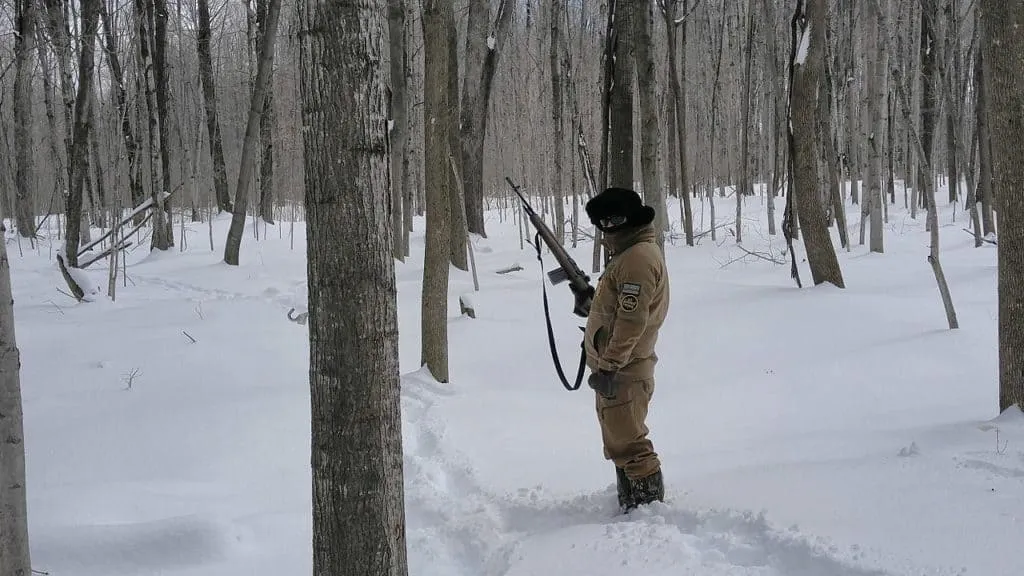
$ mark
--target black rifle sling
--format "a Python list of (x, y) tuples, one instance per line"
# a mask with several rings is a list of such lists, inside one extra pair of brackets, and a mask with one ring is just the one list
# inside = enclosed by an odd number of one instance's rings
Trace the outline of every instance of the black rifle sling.
[(546, 292), (546, 284), (543, 277), (544, 269), (543, 261), (541, 255), (541, 239), (539, 231), (535, 236), (534, 242), (536, 249), (538, 261), (540, 262), (542, 274), (542, 283), (543, 299), (547, 328), (548, 337), (550, 349), (557, 373), (564, 387), (569, 391), (574, 391), (580, 388), (585, 370), (586, 353), (582, 341), (581, 344), (581, 354), (580, 361), (576, 378), (574, 385), (570, 385), (566, 378), (560, 363), (555, 343), (553, 330), (550, 318), (549, 305), (548, 298)]

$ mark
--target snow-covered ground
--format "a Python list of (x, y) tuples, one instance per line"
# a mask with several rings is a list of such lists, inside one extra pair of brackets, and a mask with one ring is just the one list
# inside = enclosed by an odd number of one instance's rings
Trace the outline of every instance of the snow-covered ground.
[[(942, 259), (962, 328), (949, 332), (930, 266), (923, 211), (915, 222), (902, 208), (893, 207), (881, 256), (857, 245), (858, 215), (849, 216), (853, 250), (839, 253), (847, 288), (813, 287), (798, 243), (805, 289), (797, 289), (786, 266), (743, 254), (725, 227), (716, 246), (706, 235), (697, 248), (667, 247), (673, 292), (671, 313), (660, 339), (656, 390), (649, 422), (666, 473), (667, 501), (621, 517), (615, 514), (614, 470), (603, 458), (590, 389), (565, 392), (551, 365), (541, 304), (541, 271), (530, 246), (520, 251), (516, 223), (488, 213), (489, 238), (474, 240), (481, 290), (473, 295), (477, 318), (459, 317), (458, 296), (474, 290), (470, 275), (454, 270), (449, 302), (452, 383), (438, 385), (419, 366), (419, 303), (424, 233), (419, 219), (408, 263), (398, 265), (408, 543), (413, 576), (787, 575), (1018, 575), (1024, 526), (1024, 416), (1010, 413), (997, 417), (996, 247), (973, 248), (965, 213), (942, 207)], [(67, 297), (48, 242), (22, 255), (9, 236), (24, 395), (33, 565), (51, 575), (295, 575), (311, 573), (307, 329), (286, 319), (288, 309), (305, 306), (305, 246), (301, 222), (292, 247), (287, 223), (257, 242), (247, 231), (240, 268), (221, 263), (228, 219), (217, 220), (211, 252), (206, 224), (194, 224), (185, 253), (131, 253), (127, 286), (119, 285), (117, 299), (78, 304)], [(580, 338), (567, 289), (549, 289), (563, 365), (574, 373)], [(763, 202), (756, 197), (746, 206), (745, 248), (784, 259), (782, 236), (767, 236)], [(591, 245), (583, 241), (573, 255), (589, 269)], [(106, 287), (105, 265), (88, 271), (96, 286)], [(733, 214), (732, 198), (719, 200), (719, 215)], [(494, 271), (519, 263), (525, 269), (501, 276)]]

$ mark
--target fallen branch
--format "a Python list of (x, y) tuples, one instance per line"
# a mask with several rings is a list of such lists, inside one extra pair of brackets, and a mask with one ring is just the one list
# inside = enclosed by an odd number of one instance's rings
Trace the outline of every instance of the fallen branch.
[[(153, 202), (151, 197), (134, 209), (128, 216), (124, 217), (118, 225), (110, 228), (108, 231), (95, 240), (80, 248), (78, 254), (80, 256), (94, 247), (112, 234), (116, 230), (121, 229), (126, 225), (141, 212), (151, 207)], [(151, 211), (133, 230), (124, 236), (129, 236), (140, 228), (152, 215)], [(173, 192), (164, 192), (161, 203), (171, 196)]]
[(499, 270), (494, 273), (498, 274), (502, 274), (501, 275), (523, 270), (524, 268), (517, 263), (512, 266)]
[(109, 256), (115, 249), (118, 251), (123, 251), (133, 244), (131, 241), (123, 241), (117, 245), (112, 245), (96, 256), (80, 264), (78, 268), (83, 269), (100, 260)]
[[(994, 245), (998, 245), (997, 241), (985, 236), (981, 236), (981, 240)], [(964, 228), (963, 231), (973, 236), (976, 234), (967, 228)]]

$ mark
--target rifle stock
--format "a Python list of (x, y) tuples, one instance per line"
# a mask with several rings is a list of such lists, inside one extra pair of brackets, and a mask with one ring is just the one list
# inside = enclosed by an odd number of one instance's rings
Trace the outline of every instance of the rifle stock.
[[(554, 285), (568, 281), (575, 298), (573, 314), (584, 318), (588, 316), (594, 292), (588, 277), (581, 269), (556, 238), (553, 233), (531, 206), (518, 187), (512, 182), (510, 178), (506, 176), (506, 181), (518, 196), (531, 223), (537, 232), (537, 236), (544, 241), (560, 267), (547, 272), (548, 279)], [(541, 248), (537, 245), (538, 257)]]

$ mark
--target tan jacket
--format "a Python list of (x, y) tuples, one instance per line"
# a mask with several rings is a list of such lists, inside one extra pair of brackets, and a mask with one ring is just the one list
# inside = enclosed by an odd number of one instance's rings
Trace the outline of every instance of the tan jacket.
[(669, 305), (669, 280), (662, 252), (656, 243), (653, 224), (644, 227), (608, 236), (606, 240), (613, 255), (597, 286), (586, 325), (584, 342), (588, 366), (592, 371), (603, 370), (617, 371), (626, 381), (652, 379), (657, 358), (655, 350), (659, 330), (665, 319)]

